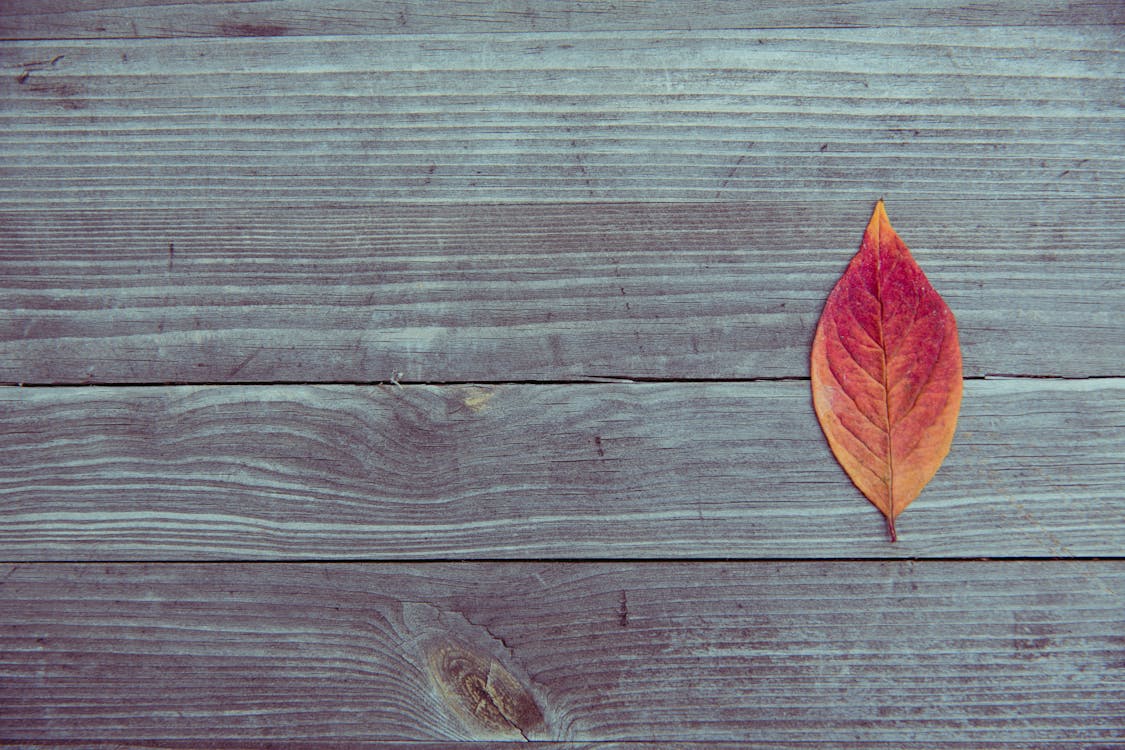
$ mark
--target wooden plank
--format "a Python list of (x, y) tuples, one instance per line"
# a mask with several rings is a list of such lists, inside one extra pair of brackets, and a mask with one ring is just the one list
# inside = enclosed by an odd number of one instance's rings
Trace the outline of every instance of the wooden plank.
[(872, 2), (788, 2), (781, 0), (747, 3), (732, 0), (623, 2), (492, 0), (485, 2), (429, 1), (420, 2), (343, 0), (328, 6), (307, 0), (253, 0), (236, 4), (215, 0), (176, 3), (130, 0), (73, 0), (51, 3), (50, 11), (34, 0), (7, 0), (0, 8), (0, 38), (120, 38), (206, 36), (261, 37), (304, 35), (403, 34), (668, 30), (799, 27), (1040, 26), (1125, 24), (1121, 4), (1112, 0), (1087, 0), (1080, 2), (1013, 0), (966, 4), (956, 0), (931, 1), (923, 5), (907, 0)]
[(924, 494), (898, 521), (900, 543), (888, 543), (881, 516), (851, 485), (826, 445), (810, 406), (807, 382), (405, 387), (0, 388), (0, 560), (460, 559), (473, 558), (888, 558), (1118, 555), (1125, 546), (1125, 379), (969, 381), (952, 453)]
[(902, 563), (313, 565), (7, 565), (0, 573), (0, 737), (9, 742), (100, 741), (259, 746), (297, 742), (509, 740), (753, 742), (754, 746), (821, 742), (823, 747), (1110, 747), (1125, 732), (1125, 682), (1121, 668), (1125, 567), (1121, 562)]
[[(528, 747), (523, 739), (515, 741), (447, 740), (436, 742), (415, 741), (393, 742), (349, 740), (348, 747), (363, 750), (524, 750)], [(669, 743), (661, 741), (631, 741), (624, 742), (583, 742), (579, 741), (559, 742), (536, 741), (535, 750), (668, 750)], [(79, 746), (85, 750), (121, 750), (121, 743), (82, 742), (78, 743), (53, 743), (49, 745), (20, 743), (20, 750), (52, 750), (59, 747)], [(743, 742), (675, 742), (675, 750), (743, 750), (747, 744)], [(781, 743), (771, 742), (763, 746), (775, 750), (783, 748), (791, 750), (815, 750), (826, 746), (822, 743), (788, 742)], [(188, 745), (169, 742), (157, 745), (129, 743), (129, 750), (180, 750)], [(271, 747), (283, 747), (287, 750), (318, 750), (324, 747), (323, 743), (286, 741), (282, 744), (274, 743)], [(253, 743), (247, 744), (236, 743), (224, 743), (224, 750), (259, 747)], [(972, 750), (992, 750), (998, 748), (1011, 748), (1011, 745), (973, 745)]]
[[(467, 741), (443, 740), (439, 742), (413, 741), (372, 741), (356, 739), (348, 741), (347, 747), (362, 750), (527, 750), (527, 741), (521, 739), (513, 741), (491, 741), (471, 740)], [(667, 750), (669, 743), (658, 741), (600, 742), (554, 742), (536, 741), (535, 750)], [(54, 750), (60, 747), (80, 747), (84, 750), (122, 750), (119, 742), (63, 742), (50, 744), (24, 743), (19, 744), (19, 750)], [(679, 750), (743, 750), (745, 743), (708, 742), (704, 743), (678, 743), (674, 747)], [(174, 742), (137, 744), (131, 742), (128, 746), (129, 750), (179, 750), (192, 746)], [(282, 747), (288, 750), (321, 750), (325, 744), (314, 742), (286, 741), (282, 743), (275, 742), (270, 746), (275, 748)], [(771, 743), (767, 746), (772, 750), (780, 748), (798, 748), (809, 750), (824, 746), (816, 743)], [(248, 744), (235, 742), (223, 744), (224, 750), (261, 747), (253, 742)]]
[[(347, 747), (362, 750), (527, 750), (527, 740), (456, 740), (426, 741), (383, 741), (348, 738)], [(631, 740), (622, 742), (584, 741), (561, 741), (557, 742), (536, 740), (535, 750), (668, 750), (669, 743), (662, 741)], [(120, 742), (64, 742), (46, 744), (32, 743), (19, 743), (19, 750), (54, 750), (60, 747), (79, 747), (83, 750), (123, 750)], [(703, 742), (675, 742), (674, 750), (744, 750), (746, 742), (707, 741)], [(128, 750), (195, 750), (195, 746), (188, 743), (171, 741), (160, 743), (129, 743)], [(823, 743), (807, 742), (769, 742), (764, 745), (754, 744), (774, 750), (816, 750), (827, 746)], [(274, 741), (268, 747), (289, 750), (322, 750), (325, 746), (324, 742), (287, 740), (283, 742)], [(224, 742), (223, 750), (239, 750), (263, 746), (250, 740), (245, 742)], [(986, 743), (982, 745), (973, 745), (970, 750), (1009, 750), (1013, 745)]]
[[(0, 212), (0, 383), (366, 382), (541, 381), (606, 378), (713, 379), (807, 376), (810, 340), (824, 299), (858, 246), (871, 201), (772, 201), (737, 204), (662, 204), (459, 206), (422, 204), (342, 208), (84, 210), (76, 207)], [(1076, 377), (1120, 375), (1125, 355), (1125, 213), (1121, 199), (1029, 201), (994, 199), (971, 201), (901, 199), (888, 204), (894, 223), (958, 318), (966, 375), (1021, 374)]]
[(1121, 27), (961, 29), (915, 28), (483, 35), (12, 42), (0, 49), (0, 170), (0, 210), (65, 206), (142, 208), (335, 205), (414, 201), (463, 203), (782, 200), (904, 198), (1119, 199), (1123, 191)]

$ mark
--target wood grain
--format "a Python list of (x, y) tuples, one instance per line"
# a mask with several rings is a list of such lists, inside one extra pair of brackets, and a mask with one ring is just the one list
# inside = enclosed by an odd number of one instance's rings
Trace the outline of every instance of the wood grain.
[(254, 746), (305, 742), (521, 739), (517, 729), (486, 731), (467, 725), (431, 680), (425, 654), (435, 644), (453, 643), (518, 676), (545, 715), (543, 728), (525, 732), (534, 740), (703, 742), (820, 743), (827, 747), (1111, 747), (1125, 728), (1125, 689), (1120, 662), (1125, 568), (1119, 561), (985, 563), (597, 564), (425, 565), (7, 565), (0, 573), (0, 737), (9, 742), (100, 741)]
[[(534, 740), (550, 750), (797, 748), (1112, 748), (1124, 737), (1125, 483), (1125, 224), (1122, 143), (1125, 6), (1116, 1), (877, 2), (376, 2), (93, 0), (8, 0), (0, 5), (0, 145), (0, 384), (149, 384), (145, 387), (0, 387), (0, 745), (27, 747), (510, 749)], [(971, 380), (951, 458), (886, 543), (880, 519), (833, 461), (813, 417), (805, 378), (812, 327), (878, 196), (960, 322), (967, 374), (1069, 377)]]
[(1123, 304), (1112, 280), (1125, 271), (1122, 213), (1120, 28), (866, 29), (598, 33), (42, 42), (0, 44), (0, 59), (13, 73), (0, 79), (0, 219), (5, 285), (0, 381), (12, 382), (504, 381), (628, 377), (669, 379), (803, 376), (808, 335), (826, 289), (856, 245), (859, 219), (884, 194), (912, 247), (945, 250), (925, 265), (963, 319), (968, 374), (1118, 375)]
[[(737, 204), (656, 204), (469, 206), (411, 204), (343, 208), (86, 210), (73, 206), (0, 213), (0, 383), (364, 382), (537, 381), (619, 378), (696, 379), (807, 377), (809, 345), (826, 295), (858, 247), (871, 201), (770, 201)], [(959, 320), (966, 375), (1021, 374), (1077, 377), (1118, 375), (1125, 356), (1125, 227), (1121, 199), (1030, 201), (993, 199), (969, 201), (903, 199), (888, 204), (894, 223)]]
[(394, 34), (609, 31), (799, 27), (1037, 26), (1125, 24), (1121, 4), (1112, 0), (1064, 2), (1057, 0), (1013, 0), (966, 4), (957, 0), (938, 0), (922, 4), (906, 0), (871, 2), (788, 2), (782, 0), (748, 3), (729, 0), (624, 2), (493, 0), (488, 2), (352, 0), (334, 1), (330, 7), (308, 0), (256, 0), (234, 3), (210, 0), (169, 4), (150, 0), (68, 0), (52, 2), (49, 11), (33, 0), (8, 0), (0, 8), (0, 38), (159, 38), (189, 36), (263, 37), (305, 35)]
[(125, 560), (575, 558), (842, 558), (1119, 555), (1125, 544), (1125, 380), (1078, 381), (969, 381), (952, 453), (925, 492), (898, 521), (900, 543), (888, 544), (881, 516), (855, 489), (830, 454), (813, 414), (807, 382), (401, 387), (0, 388), (0, 560)]
[(782, 200), (903, 198), (1118, 199), (1122, 195), (1122, 28), (1116, 26), (1067, 28), (909, 28), (545, 34), (527, 34), (13, 42), (0, 45), (0, 103), (0, 210), (69, 206), (138, 208), (342, 205), (411, 201), (463, 203)]

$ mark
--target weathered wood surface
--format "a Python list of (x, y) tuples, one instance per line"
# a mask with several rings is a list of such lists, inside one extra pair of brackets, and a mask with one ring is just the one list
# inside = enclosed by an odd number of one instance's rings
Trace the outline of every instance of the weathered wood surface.
[[(403, 205), (324, 209), (144, 209), (101, 211), (69, 207), (0, 213), (0, 382), (313, 382), (574, 380), (596, 378), (710, 379), (808, 376), (808, 347), (823, 300), (856, 249), (872, 205), (869, 201), (772, 201), (742, 204), (453, 206)], [(974, 201), (900, 200), (890, 204), (891, 218), (959, 319), (966, 375), (1021, 374), (1086, 377), (1119, 375), (1125, 356), (1125, 213), (1121, 199), (1033, 201), (992, 199)]]
[[(885, 29), (603, 34), (536, 34), (0, 43), (0, 124), (1, 363), (2, 382), (382, 381), (392, 377), (425, 382), (583, 379), (592, 377), (743, 378), (804, 375), (807, 341), (822, 297), (853, 250), (874, 196), (887, 196), (895, 220), (961, 318), (968, 374), (1116, 375), (1125, 352), (1119, 279), (1124, 273), (1120, 27), (1047, 29)], [(488, 200), (544, 205), (482, 206)]]
[(831, 456), (812, 412), (807, 382), (473, 386), (82, 388), (0, 389), (0, 559), (7, 560), (622, 558), (978, 557), (1120, 555), (1125, 540), (1125, 379), (969, 381), (953, 452), (921, 498), (899, 520), (900, 543), (888, 544), (881, 517), (854, 488)]
[[(671, 746), (678, 750), (745, 750), (746, 742), (675, 742), (672, 746), (668, 742), (631, 740), (626, 742), (544, 741), (536, 740), (535, 750), (668, 750)], [(347, 747), (362, 750), (526, 750), (528, 745), (526, 740), (452, 740), (430, 741), (383, 741), (348, 738)], [(53, 743), (46, 744), (22, 742), (18, 745), (19, 750), (53, 750), (57, 748), (79, 746), (84, 750), (123, 750), (121, 742), (82, 741), (70, 743)], [(172, 742), (155, 743), (149, 742), (129, 742), (127, 750), (182, 750), (194, 747), (189, 744)], [(322, 750), (326, 743), (313, 740), (273, 742), (268, 747), (289, 750)], [(825, 747), (825, 743), (789, 742), (779, 743), (772, 742), (762, 745), (755, 743), (754, 747), (767, 747), (773, 750), (784, 748), (791, 750), (814, 750)], [(234, 750), (263, 747), (251, 740), (244, 742), (223, 742), (223, 750)], [(986, 744), (973, 746), (972, 750), (1011, 749), (1012, 744)]]
[(136, 0), (56, 0), (47, 7), (39, 0), (7, 0), (0, 8), (0, 38), (161, 38), (185, 36), (262, 37), (304, 35), (397, 34), (661, 30), (799, 27), (1038, 26), (1125, 24), (1125, 13), (1117, 0), (1085, 0), (1079, 3), (1056, 0), (1006, 0), (967, 4), (959, 0), (935, 0), (922, 4), (909, 0), (895, 0), (872, 3), (707, 0), (686, 3), (681, 0), (621, 2), (494, 0), (487, 2), (460, 2), (448, 0), (414, 2), (342, 0), (329, 6), (310, 0), (254, 0), (236, 3), (214, 0), (186, 3), (140, 2)]
[(349, 565), (26, 565), (0, 568), (0, 737), (5, 741), (83, 741), (263, 745), (287, 741), (534, 739), (677, 742), (820, 743), (824, 747), (1112, 747), (1122, 736), (1125, 566), (1118, 562), (1018, 562), (669, 564)]
[(1, 210), (70, 206), (139, 208), (334, 205), (396, 201), (495, 202), (719, 201), (841, 198), (870, 201), (876, 198), (1120, 199), (1122, 184), (1122, 26), (1062, 28), (886, 28), (269, 38), (10, 42), (0, 45)]
[[(0, 561), (0, 598), (0, 744), (27, 746), (502, 748), (540, 739), (548, 748), (1111, 748), (1125, 735), (1123, 561), (1125, 545), (1125, 213), (1122, 145), (1125, 6), (1118, 2), (660, 2), (167, 2), (148, 0), (10, 0), (1, 4), (0, 107), (0, 384), (243, 383), (231, 386), (0, 389)], [(878, 197), (960, 320), (967, 375), (1058, 375), (1072, 380), (970, 380), (954, 453), (887, 544), (881, 520), (833, 462), (809, 408), (806, 361), (815, 319)], [(937, 559), (1013, 556), (1053, 559), (954, 563)], [(579, 384), (608, 377), (682, 382)], [(742, 562), (665, 562), (661, 558), (728, 558)], [(591, 556), (648, 562), (575, 563)]]

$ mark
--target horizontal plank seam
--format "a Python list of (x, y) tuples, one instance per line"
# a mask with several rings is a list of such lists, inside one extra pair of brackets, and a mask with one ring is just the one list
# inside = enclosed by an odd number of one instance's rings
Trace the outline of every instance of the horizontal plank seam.
[[(740, 378), (669, 378), (634, 376), (591, 376), (582, 379), (442, 380), (403, 380), (399, 381), (377, 380), (370, 381), (358, 380), (307, 381), (303, 380), (251, 381), (154, 381), (132, 382), (92, 382), (70, 383), (15, 381), (0, 382), (0, 387), (40, 389), (107, 388), (150, 388), (194, 386), (199, 387), (356, 386), (370, 387), (383, 386), (423, 386), (450, 387), (474, 385), (508, 386), (514, 385), (571, 386), (588, 386), (612, 384), (716, 384), (809, 382), (809, 376), (783, 376)], [(1047, 374), (990, 374), (963, 378), (970, 382), (1005, 380), (1102, 381), (1125, 380), (1125, 376), (1111, 375), (1068, 376)]]
[[(640, 29), (603, 30), (512, 30), (444, 31), (409, 33), (309, 34), (249, 35), (195, 34), (119, 36), (51, 37), (0, 37), (0, 44), (16, 43), (33, 44), (112, 42), (175, 42), (179, 40), (201, 41), (207, 40), (237, 43), (277, 39), (289, 41), (353, 40), (362, 38), (380, 40), (503, 38), (536, 37), (612, 36), (617, 37), (633, 35), (638, 36), (671, 32), (697, 36), (709, 36), (727, 33), (764, 33), (784, 31), (856, 31), (905, 28), (912, 29), (915, 25), (905, 24), (844, 24), (753, 26), (720, 26), (697, 29), (687, 26), (654, 25)], [(948, 24), (920, 27), (927, 30), (956, 29), (982, 30), (995, 29), (1021, 29), (1026, 28), (1068, 30), (1100, 30), (1123, 27), (1125, 23), (1112, 22), (1103, 24), (1022, 22), (1018, 23), (993, 23), (985, 25)]]
[(713, 565), (738, 564), (903, 563), (1016, 563), (1039, 562), (1112, 563), (1125, 562), (1125, 555), (1119, 556), (1016, 556), (872, 557), (696, 557), (674, 558), (612, 557), (558, 558), (510, 558), (500, 557), (478, 558), (438, 557), (413, 559), (393, 558), (301, 558), (269, 560), (230, 558), (196, 560), (160, 559), (145, 560), (108, 558), (96, 559), (0, 560), (0, 565), (25, 566), (62, 565), (121, 565), (142, 566), (159, 565), (182, 566), (221, 565), (393, 565), (397, 566), (479, 564), (534, 565), (602, 565), (607, 564), (666, 565), (699, 564)]
[[(322, 211), (365, 210), (375, 207), (414, 208), (463, 208), (467, 209), (560, 207), (569, 209), (596, 206), (639, 206), (650, 207), (673, 206), (747, 208), (758, 204), (752, 200), (707, 200), (687, 198), (638, 202), (604, 203), (553, 198), (519, 203), (442, 199), (424, 201), (410, 200), (394, 197), (388, 197), (381, 201), (368, 204), (340, 204), (315, 200), (303, 204), (298, 208)], [(0, 214), (18, 214), (56, 213), (60, 211), (58, 201), (49, 201), (41, 205), (30, 203), (14, 206), (0, 206)], [(164, 209), (170, 212), (192, 212), (217, 210), (214, 204), (203, 201), (186, 201)], [(73, 209), (74, 214), (111, 214), (116, 211), (138, 212), (136, 205), (104, 205), (91, 209)], [(1090, 195), (1083, 199), (1088, 204), (1111, 205), (1125, 205), (1125, 201), (1101, 195)], [(274, 210), (293, 210), (293, 205), (284, 201), (263, 200), (258, 203), (259, 207)], [(920, 202), (928, 200), (957, 205), (964, 201), (938, 194), (929, 194), (925, 199), (916, 199)], [(1072, 203), (1076, 200), (1072, 195), (1066, 198), (1055, 198), (1040, 195), (1042, 205), (1047, 206), (1057, 203)], [(872, 202), (843, 198), (824, 198), (823, 203), (834, 202), (851, 204)], [(988, 198), (988, 202), (1000, 205), (1024, 201), (1028, 199)], [(245, 210), (248, 204), (236, 206), (233, 210)], [(776, 203), (796, 203), (796, 200), (788, 199)], [(798, 194), (801, 190), (785, 190), (792, 195)]]
[[(502, 201), (492, 200), (473, 201), (388, 199), (380, 201), (352, 203), (317, 201), (296, 205), (276, 201), (266, 207), (341, 211), (352, 210), (365, 210), (392, 205), (397, 208), (463, 207), (477, 209), (491, 208), (504, 209), (537, 208), (554, 205), (567, 208), (588, 207), (605, 209), (675, 205), (680, 206), (753, 206), (761, 204), (798, 203), (797, 199), (761, 199), (745, 198), (737, 200), (706, 200), (696, 199), (674, 200), (595, 201), (573, 200)], [(107, 205), (94, 208), (66, 207), (65, 211), (75, 215), (106, 213), (119, 211), (132, 212), (142, 211), (193, 212), (209, 206), (178, 204), (169, 208), (157, 209), (139, 208), (135, 205)], [(1057, 196), (1037, 196), (1033, 199), (1013, 196), (991, 196), (986, 199), (990, 203), (1027, 203), (1033, 200), (1038, 204), (1073, 203), (1077, 200), (1073, 195)], [(49, 203), (44, 205), (32, 204), (8, 207), (0, 206), (0, 214), (60, 212), (59, 204)], [(954, 196), (910, 198), (899, 200), (921, 203), (937, 201), (949, 204), (971, 203), (981, 204), (981, 197), (969, 198)], [(1080, 199), (1084, 204), (1125, 205), (1125, 199), (1106, 195), (1094, 195)], [(862, 201), (847, 197), (819, 196), (814, 201), (820, 204), (855, 204)], [(245, 205), (231, 210), (245, 210)]]

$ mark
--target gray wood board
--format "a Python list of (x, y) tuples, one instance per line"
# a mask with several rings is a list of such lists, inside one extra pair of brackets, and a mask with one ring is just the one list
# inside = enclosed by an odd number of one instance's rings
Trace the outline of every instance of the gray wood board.
[(1122, 194), (1122, 26), (1065, 28), (911, 28), (417, 35), (342, 37), (8, 42), (0, 47), (0, 210), (35, 207), (255, 207), (424, 201), (464, 203), (778, 200), (905, 198), (1120, 198)]
[[(873, 201), (773, 200), (733, 204), (664, 204), (467, 206), (421, 204), (323, 208), (160, 209), (87, 210), (74, 205), (43, 210), (0, 211), (0, 383), (492, 381), (615, 378), (716, 379), (807, 376), (809, 344), (825, 297), (857, 249)], [(1125, 205), (1120, 198), (1009, 200), (993, 197), (976, 200), (904, 199), (888, 202), (892, 221), (958, 319), (966, 375), (1117, 376), (1125, 359)]]
[(983, 557), (1120, 555), (1125, 543), (1125, 379), (968, 381), (953, 452), (922, 496), (898, 519), (899, 543), (888, 543), (882, 517), (854, 488), (833, 458), (815, 420), (806, 382), (464, 386), (298, 386), (0, 389), (0, 560), (446, 559)]
[(1125, 23), (1125, 13), (1117, 0), (1065, 2), (1058, 0), (1003, 0), (967, 4), (959, 0), (932, 0), (924, 4), (908, 0), (868, 2), (790, 2), (782, 0), (749, 3), (733, 0), (620, 2), (492, 0), (486, 2), (354, 0), (335, 1), (329, 6), (308, 0), (257, 0), (235, 3), (213, 0), (172, 3), (130, 0), (56, 0), (47, 8), (38, 0), (7, 0), (0, 8), (0, 38), (120, 38), (202, 36), (263, 37), (300, 35), (397, 34), (605, 31), (795, 27), (940, 26), (1045, 26)]
[(0, 577), (0, 736), (5, 741), (100, 741), (275, 746), (290, 741), (531, 739), (813, 743), (829, 747), (1111, 747), (1125, 732), (1125, 680), (1123, 674), (1125, 565), (1120, 562), (900, 562), (706, 564), (70, 565), (3, 566)]
[[(746, 742), (707, 741), (703, 742), (669, 742), (657, 740), (632, 740), (617, 742), (593, 741), (553, 741), (535, 740), (534, 750), (746, 750)], [(419, 741), (385, 741), (349, 738), (345, 746), (359, 750), (528, 750), (527, 740), (461, 740)], [(111, 741), (61, 741), (44, 744), (39, 742), (20, 742), (17, 747), (21, 750), (56, 750), (61, 747), (78, 747), (84, 750), (123, 750), (122, 743)], [(772, 750), (818, 750), (825, 747), (839, 746), (820, 742), (782, 741), (753, 742), (755, 748), (763, 747)], [(311, 740), (276, 740), (268, 744), (269, 748), (284, 748), (288, 750), (322, 750), (326, 747), (338, 747), (339, 743)], [(189, 741), (167, 741), (159, 743), (145, 742), (128, 742), (127, 750), (197, 750), (197, 745)], [(953, 742), (941, 746), (969, 750), (1012, 750), (1012, 743), (974, 743), (970, 745)], [(238, 750), (263, 748), (263, 743), (251, 739), (242, 741), (224, 741), (221, 750)], [(865, 747), (888, 747), (884, 744), (873, 743)], [(1084, 742), (1071, 743), (1070, 747), (1082, 747)]]

